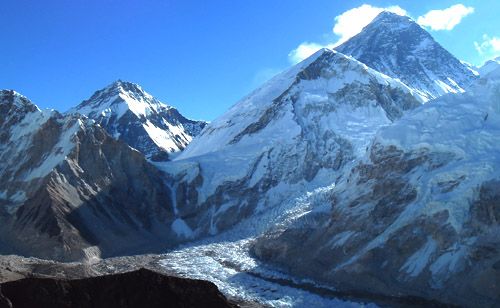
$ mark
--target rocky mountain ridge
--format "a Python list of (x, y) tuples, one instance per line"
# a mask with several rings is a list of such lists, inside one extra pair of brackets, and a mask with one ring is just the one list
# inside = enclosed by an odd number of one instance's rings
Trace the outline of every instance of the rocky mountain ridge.
[(74, 114), (63, 115), (55, 111), (42, 111), (24, 97), (13, 91), (0, 91), (0, 107), (2, 114), (0, 121), (1, 134), (0, 147), (0, 249), (4, 252), (61, 260), (78, 260), (116, 254), (120, 251), (137, 249), (149, 242), (168, 244), (173, 238), (168, 222), (173, 220), (173, 211), (169, 191), (160, 172), (146, 161), (143, 155), (120, 141), (112, 138), (98, 125), (86, 118)]

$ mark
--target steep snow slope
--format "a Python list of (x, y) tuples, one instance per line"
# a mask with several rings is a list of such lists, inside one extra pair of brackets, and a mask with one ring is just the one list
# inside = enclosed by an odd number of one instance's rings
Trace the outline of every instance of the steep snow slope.
[(500, 69), (496, 69), (477, 81), (467, 93), (445, 96), (406, 115), (392, 125), (381, 129), (372, 143), (366, 157), (343, 176), (331, 190), (329, 199), (314, 204), (312, 212), (298, 219), (292, 224), (278, 228), (262, 237), (253, 249), (260, 258), (287, 268), (293, 273), (309, 277), (345, 289), (369, 290), (376, 293), (417, 295), (466, 306), (498, 306), (500, 302), (500, 239), (500, 154)]
[(0, 91), (0, 203), (0, 251), (61, 260), (76, 260), (136, 251), (150, 244), (165, 246), (174, 243), (177, 237), (170, 228), (173, 218), (173, 210), (169, 190), (164, 183), (162, 175), (144, 159), (143, 155), (121, 142), (109, 137), (103, 129), (90, 120), (76, 115), (62, 115), (55, 111), (41, 111), (26, 98), (13, 91)]
[(168, 153), (182, 150), (190, 143), (194, 136), (198, 135), (206, 124), (206, 122), (189, 120), (180, 114), (177, 109), (162, 103), (143, 90), (139, 85), (128, 82), (118, 81), (105, 88), (96, 92), (92, 97), (73, 108), (69, 112), (85, 115), (99, 123), (112, 136), (125, 142), (142, 153), (148, 158), (154, 160), (163, 160), (168, 157)]
[(421, 105), (410, 89), (400, 82), (379, 73), (353, 59), (325, 48), (303, 62), (276, 77), (238, 103), (220, 118), (209, 124), (197, 138), (172, 162), (156, 165), (171, 174), (176, 198), (176, 212), (179, 218), (173, 227), (180, 234), (190, 237), (218, 233), (244, 218), (279, 204), (284, 198), (334, 181), (343, 167), (362, 154), (378, 128), (391, 123), (406, 111)]
[(446, 93), (452, 93), (463, 92), (476, 77), (477, 73), (463, 64), (433, 39), (429, 33), (408, 17), (399, 15), (389, 12), (382, 12), (356, 36), (336, 48), (340, 52), (350, 55), (374, 69), (394, 78), (398, 78), (407, 85), (417, 90), (422, 97), (427, 100), (438, 97)]

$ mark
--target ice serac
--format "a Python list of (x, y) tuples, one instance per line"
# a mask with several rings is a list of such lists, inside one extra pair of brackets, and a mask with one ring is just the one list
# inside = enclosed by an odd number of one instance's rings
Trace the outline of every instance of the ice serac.
[(254, 252), (261, 258), (299, 275), (311, 277), (320, 282), (327, 283), (344, 290), (360, 290), (389, 295), (402, 294), (425, 297), (462, 306), (497, 307), (500, 303), (500, 155), (500, 67), (477, 80), (467, 93), (444, 96), (404, 116), (390, 126), (382, 128), (376, 135), (365, 157), (342, 176), (331, 190), (327, 199), (311, 206), (325, 211), (313, 211), (296, 220), (293, 224), (266, 234), (255, 245)]
[(139, 85), (129, 82), (117, 81), (107, 87), (94, 93), (91, 97), (70, 110), (69, 113), (79, 113), (93, 119), (104, 128), (113, 137), (121, 140), (142, 153), (150, 160), (164, 160), (168, 158), (168, 153), (181, 151), (190, 143), (194, 136), (198, 135), (207, 122), (190, 120), (181, 115), (177, 109), (161, 102), (146, 92)]
[(172, 175), (177, 204), (176, 208), (181, 223), (175, 224), (178, 232), (194, 236), (217, 233), (254, 214), (271, 209), (282, 201), (319, 186), (332, 183), (342, 168), (364, 153), (377, 129), (400, 117), (407, 111), (422, 105), (411, 89), (400, 82), (377, 72), (353, 59), (335, 51), (323, 49), (302, 62), (277, 76), (233, 106), (228, 112), (208, 125), (198, 137), (172, 163), (156, 165)]
[(176, 236), (169, 227), (174, 218), (170, 192), (158, 170), (148, 163), (142, 154), (132, 149), (124, 143), (109, 136), (106, 131), (87, 118), (72, 114), (63, 115), (55, 111), (40, 110), (26, 98), (15, 91), (0, 91), (0, 252), (61, 260), (79, 260), (128, 252), (139, 251), (148, 245), (167, 245), (175, 241)]
[(477, 72), (461, 62), (434, 40), (431, 35), (409, 17), (389, 12), (382, 12), (358, 34), (336, 48), (340, 52), (352, 56), (370, 67), (391, 77), (400, 79), (404, 83), (417, 90), (420, 95), (427, 100), (435, 98), (447, 93), (463, 92), (477, 76)]

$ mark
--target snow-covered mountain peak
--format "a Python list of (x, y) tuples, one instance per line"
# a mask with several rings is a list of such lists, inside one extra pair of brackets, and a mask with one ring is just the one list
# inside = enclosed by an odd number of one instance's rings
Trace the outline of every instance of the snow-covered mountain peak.
[(146, 117), (151, 114), (170, 109), (171, 107), (161, 102), (145, 91), (137, 84), (129, 82), (118, 80), (106, 87), (95, 92), (89, 99), (84, 101), (69, 112), (77, 112), (92, 118), (94, 118), (100, 115), (107, 117), (113, 117), (120, 118), (129, 110), (138, 117)]
[(371, 67), (391, 77), (400, 79), (404, 83), (418, 91), (422, 97), (428, 100), (438, 97), (446, 93), (464, 92), (471, 82), (477, 78), (477, 74), (457, 59), (432, 38), (429, 33), (409, 17), (389, 12), (382, 12), (358, 34), (335, 49), (341, 52), (351, 56)]
[(402, 26), (411, 26), (415, 24), (413, 20), (409, 17), (404, 15), (400, 15), (396, 13), (388, 11), (383, 11), (375, 17), (371, 23), (375, 25), (385, 25), (383, 26), (398, 24)]
[(97, 91), (88, 99), (69, 111), (69, 113), (79, 113), (92, 119), (105, 128), (110, 135), (125, 142), (132, 147), (140, 151), (150, 159), (166, 159), (168, 153), (182, 150), (202, 129), (206, 123), (202, 121), (193, 121), (182, 116), (177, 109), (161, 102), (148, 93), (140, 86), (134, 83), (118, 80), (106, 87)]
[(135, 83), (130, 82), (126, 81), (118, 80), (110, 84), (106, 89), (107, 91), (124, 95), (134, 98), (138, 100), (143, 99), (152, 100), (153, 105), (159, 105), (163, 107), (171, 107), (155, 99), (152, 95), (148, 93), (139, 85)]
[[(399, 36), (403, 35), (406, 40), (400, 43), (412, 43), (412, 41), (425, 41), (430, 40), (429, 44), (432, 45), (433, 39), (429, 33), (408, 16), (401, 15), (387, 11), (383, 11), (373, 19), (373, 21), (366, 26), (357, 36), (364, 34), (375, 34), (371, 32), (382, 32), (384, 38), (387, 39), (384, 35), (393, 34)], [(379, 41), (377, 42), (387, 44), (394, 41), (393, 40)], [(407, 35), (408, 30), (411, 32), (412, 36)]]
[(0, 108), (2, 108), (2, 114), (6, 115), (5, 114), (13, 110), (17, 110), (27, 112), (32, 112), (40, 109), (28, 99), (24, 96), (17, 92), (13, 90), (0, 90)]
[[(369, 102), (373, 99), (377, 100), (370, 87), (387, 87), (394, 90), (394, 98), (404, 95), (411, 97), (412, 104), (403, 106), (376, 106), (377, 112), (364, 114), (367, 122), (373, 122), (379, 125), (376, 119), (385, 112), (384, 121), (391, 121), (400, 116), (402, 111), (417, 106), (420, 97), (413, 95), (414, 91), (401, 82), (374, 70), (355, 59), (333, 50), (324, 48), (298, 64), (276, 76), (236, 104), (226, 113), (211, 123), (202, 133), (177, 159), (179, 160), (221, 150), (226, 147), (238, 144), (261, 144), (262, 139), (277, 142), (291, 137), (286, 137), (285, 131), (271, 131), (265, 137), (261, 135), (267, 126), (272, 127), (271, 123), (282, 121), (283, 116), (289, 108), (293, 108), (290, 123), (283, 126), (289, 128), (293, 127), (312, 114), (312, 110), (324, 109), (332, 114), (340, 113), (346, 110), (361, 110), (369, 105), (359, 101)], [(350, 115), (341, 116), (337, 114), (337, 132), (343, 130), (341, 122), (355, 123)], [(332, 123), (325, 123), (326, 128)], [(292, 135), (297, 132), (289, 131)], [(358, 91), (355, 98), (354, 91)]]

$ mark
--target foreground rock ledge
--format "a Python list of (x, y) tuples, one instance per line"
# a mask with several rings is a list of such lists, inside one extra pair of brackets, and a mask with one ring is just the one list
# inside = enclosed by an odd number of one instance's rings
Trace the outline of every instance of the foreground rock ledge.
[(0, 284), (0, 307), (12, 307), (16, 308), (27, 307), (162, 307), (237, 307), (227, 301), (227, 300), (212, 282), (167, 276), (145, 269), (141, 269), (131, 272), (73, 280), (46, 278), (27, 278)]

